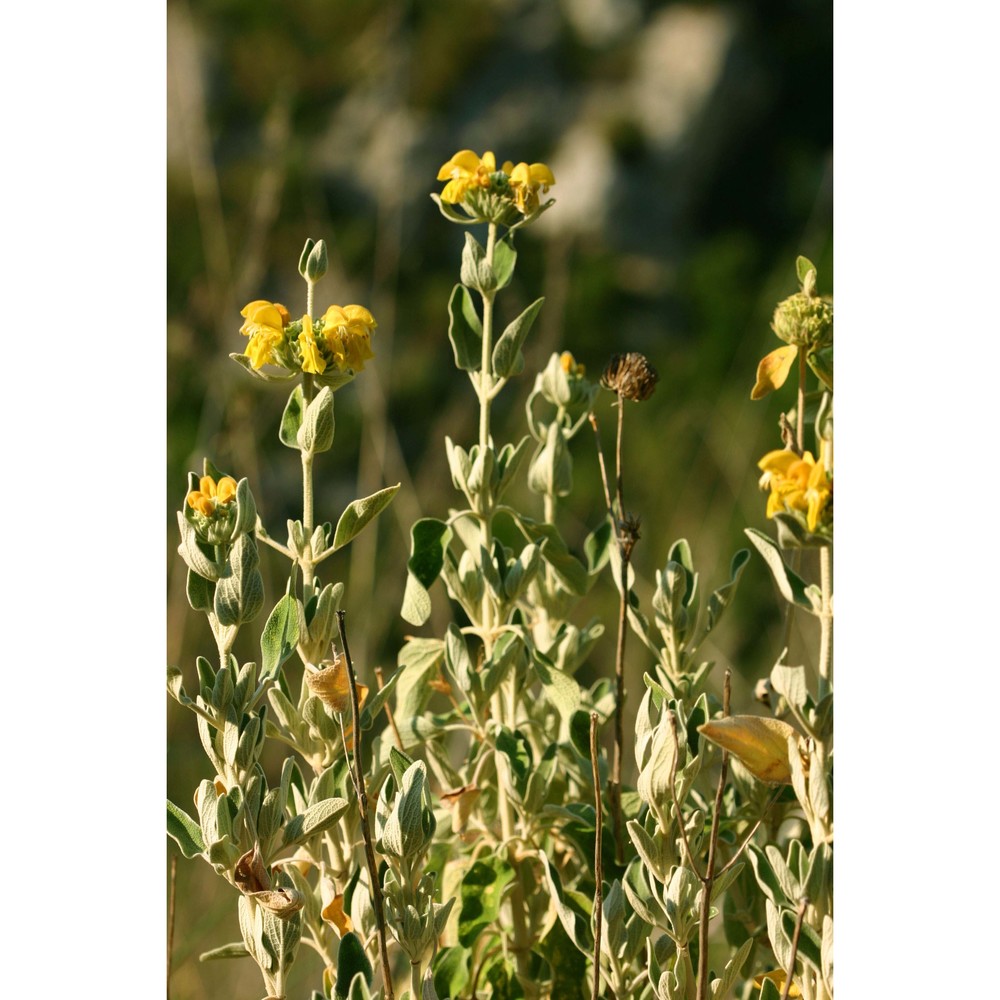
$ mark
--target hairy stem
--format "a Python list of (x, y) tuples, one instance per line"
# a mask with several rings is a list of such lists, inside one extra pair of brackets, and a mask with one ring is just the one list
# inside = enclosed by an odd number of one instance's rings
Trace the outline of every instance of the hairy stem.
[(368, 815), (368, 802), (361, 759), (361, 739), (360, 708), (356, 677), (348, 645), (344, 621), (345, 611), (339, 609), (337, 613), (340, 636), (346, 662), (351, 694), (354, 764), (354, 781), (358, 797), (367, 866), (370, 879), (375, 913), (385, 993), (386, 1000), (394, 1000), (391, 970), (387, 951), (386, 928), (382, 890), (378, 875)]
[[(697, 1000), (705, 1000), (709, 995), (709, 928), (711, 909), (711, 893), (715, 877), (716, 855), (723, 797), (727, 778), (728, 766), (728, 753), (723, 749), (719, 779), (714, 804), (706, 870), (702, 880), (703, 884), (699, 926), (699, 945), (697, 991)], [(724, 681), (723, 708), (723, 718), (728, 717), (730, 709), (731, 672), (726, 669)]]
[(819, 672), (819, 693), (820, 699), (832, 689), (833, 677), (833, 623), (832, 600), (832, 547), (827, 545), (820, 548), (820, 567), (822, 602), (820, 613), (821, 636), (820, 641)]

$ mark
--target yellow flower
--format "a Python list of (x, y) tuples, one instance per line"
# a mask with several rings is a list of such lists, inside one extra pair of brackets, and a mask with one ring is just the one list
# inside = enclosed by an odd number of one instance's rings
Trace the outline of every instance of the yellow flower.
[(335, 305), (329, 307), (323, 317), (323, 332), (327, 345), (340, 369), (348, 368), (358, 372), (364, 369), (364, 362), (374, 357), (370, 345), (370, 337), (377, 325), (371, 313), (364, 307), (352, 304), (342, 307)]
[(585, 365), (577, 363), (571, 352), (563, 351), (559, 358), (560, 366), (563, 372), (568, 375), (577, 376), (581, 377), (585, 375)]
[(260, 369), (262, 365), (273, 361), (273, 350), (282, 343), (283, 330), (288, 324), (290, 318), (287, 309), (282, 305), (263, 300), (255, 300), (244, 307), (240, 314), (246, 319), (240, 329), (240, 333), (251, 338), (245, 353), (254, 369)]
[(504, 170), (510, 177), (510, 186), (514, 194), (515, 202), (519, 211), (526, 215), (530, 214), (536, 210), (539, 204), (538, 191), (545, 193), (555, 182), (554, 176), (548, 166), (542, 163), (529, 164), (522, 162), (515, 166), (505, 163)]
[(759, 461), (758, 466), (762, 471), (760, 487), (771, 491), (767, 506), (767, 517), (772, 518), (777, 513), (783, 511), (799, 511), (805, 513), (808, 531), (815, 531), (832, 494), (832, 481), (828, 474), (828, 446), (825, 440), (821, 442), (820, 460), (816, 461), (810, 452), (805, 452), (801, 457), (786, 449), (769, 452)]
[(237, 490), (237, 482), (229, 476), (222, 477), (217, 485), (213, 477), (207, 475), (200, 477), (199, 488), (188, 493), (187, 500), (188, 505), (206, 517), (211, 517), (219, 505), (227, 505), (235, 498)]
[(485, 152), (481, 158), (471, 150), (461, 150), (440, 168), (437, 179), (448, 181), (440, 196), (442, 201), (454, 204), (461, 203), (468, 189), (475, 186), (486, 188), (490, 186), (490, 175), (497, 170), (494, 154), (490, 151)]
[(302, 331), (299, 335), (298, 340), (302, 355), (302, 371), (307, 373), (322, 374), (327, 366), (327, 362), (320, 352), (319, 347), (314, 337), (311, 317), (307, 314), (302, 319)]

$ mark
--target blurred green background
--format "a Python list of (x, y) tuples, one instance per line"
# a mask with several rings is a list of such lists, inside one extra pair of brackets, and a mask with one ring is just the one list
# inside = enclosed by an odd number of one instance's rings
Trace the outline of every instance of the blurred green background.
[[(443, 220), (430, 198), (438, 168), (458, 149), (493, 150), (499, 160), (545, 161), (554, 171), (556, 207), (518, 237), (519, 263), (512, 287), (497, 301), (503, 323), (539, 294), (547, 301), (526, 347), (526, 372), (506, 389), (495, 406), (494, 438), (499, 444), (526, 434), (522, 405), (551, 352), (569, 348), (595, 379), (612, 353), (640, 350), (661, 373), (651, 400), (628, 406), (625, 423), (625, 506), (643, 520), (634, 560), (644, 598), (674, 539), (687, 537), (705, 586), (722, 584), (746, 526), (766, 528), (756, 460), (779, 443), (776, 417), (794, 401), (791, 387), (761, 403), (748, 399), (758, 359), (778, 345), (768, 326), (775, 303), (796, 290), (794, 260), (801, 252), (818, 264), (821, 292), (832, 292), (832, 1), (670, 3), (638, 0), (287, 0), (249, 4), (242, 0), (172, 0), (168, 5), (168, 497), (168, 659), (194, 684), (194, 656), (214, 650), (207, 623), (187, 607), (174, 513), (204, 455), (238, 478), (248, 476), (264, 523), (282, 541), (286, 519), (301, 516), (299, 456), (277, 442), (277, 425), (288, 391), (253, 380), (227, 357), (242, 348), (240, 308), (255, 297), (284, 302), (295, 316), (304, 311), (304, 286), (295, 267), (306, 236), (328, 241), (331, 268), (317, 289), (316, 308), (360, 302), (376, 316), (375, 358), (353, 384), (338, 392), (336, 447), (317, 461), (317, 515), (334, 522), (348, 501), (399, 481), (404, 487), (381, 519), (324, 566), (324, 578), (344, 579), (352, 652), (363, 673), (380, 664), (390, 674), (408, 627), (399, 616), (411, 522), (422, 515), (441, 516), (457, 501), (446, 466), (444, 435), (467, 447), (477, 436), (476, 400), (448, 345), (446, 302), (457, 276), (463, 229)], [(250, 962), (198, 964), (197, 953), (238, 938), (234, 894), (204, 864), (180, 861), (171, 994), (174, 1000), (255, 994), (260, 978)], [(770, 578), (756, 555), (708, 655), (734, 670), (734, 704), (749, 706), (755, 680), (768, 672), (780, 651), (781, 619)], [(604, 514), (593, 437), (583, 432), (574, 442), (575, 490), (560, 512), (563, 534), (576, 547)], [(192, 716), (168, 703), (168, 795), (185, 808), (207, 768)], [(577, 621), (604, 614), (609, 628), (580, 677), (587, 682), (613, 671), (615, 595), (609, 580), (584, 601)], [(288, 564), (262, 547), (262, 567), (269, 604), (283, 593)], [(289, 995), (308, 995), (320, 966), (302, 950)], [(634, 639), (629, 646), (628, 688), (637, 693), (648, 662)], [(448, 619), (444, 591), (435, 587), (436, 615), (418, 634), (441, 634)], [(615, 413), (605, 392), (597, 405), (609, 461)], [(241, 661), (260, 657), (250, 634), (236, 649)], [(811, 662), (802, 635), (794, 635), (793, 662)], [(540, 517), (540, 500), (525, 489), (515, 499)]]

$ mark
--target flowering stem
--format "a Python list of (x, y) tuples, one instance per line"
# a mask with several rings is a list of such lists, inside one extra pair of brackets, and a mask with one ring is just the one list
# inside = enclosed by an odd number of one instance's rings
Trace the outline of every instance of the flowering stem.
[(820, 569), (822, 602), (819, 616), (821, 629), (819, 668), (819, 694), (821, 698), (832, 688), (833, 646), (832, 578), (832, 546), (825, 545), (820, 548)]
[(386, 944), (386, 927), (383, 898), (373, 846), (368, 815), (368, 802), (361, 759), (361, 735), (360, 708), (356, 677), (348, 645), (344, 621), (345, 611), (339, 609), (337, 613), (340, 636), (347, 668), (351, 694), (354, 762), (354, 772), (353, 776), (357, 794), (367, 863), (375, 912), (384, 985), (385, 1000), (394, 1000), (391, 971)]
[[(303, 448), (301, 452), (303, 491), (303, 527), (307, 536), (311, 536), (314, 518), (313, 465), (314, 456), (312, 451)], [(303, 415), (313, 398), (314, 388), (313, 376), (309, 373), (303, 373), (302, 389), (303, 393)], [(313, 579), (314, 562), (311, 556), (306, 557), (300, 556), (300, 563), (303, 573), (303, 589), (311, 586)], [(312, 283), (309, 287), (310, 303), (312, 294)]]
[(622, 458), (622, 440), (624, 405), (624, 398), (618, 393), (618, 412), (616, 442), (616, 496), (618, 508), (616, 523), (616, 536), (619, 549), (621, 582), (615, 669), (616, 684), (615, 719), (615, 741), (610, 801), (612, 809), (616, 844), (616, 862), (620, 865), (624, 864), (621, 801), (621, 782), (624, 736), (624, 711), (625, 699), (624, 676), (624, 663), (627, 629), (628, 568), (632, 547), (626, 543), (623, 526), (625, 515), (623, 495)]
[(801, 457), (804, 450), (805, 392), (807, 373), (807, 365), (806, 352), (802, 346), (798, 349), (799, 373), (797, 401), (796, 441), (798, 453)]

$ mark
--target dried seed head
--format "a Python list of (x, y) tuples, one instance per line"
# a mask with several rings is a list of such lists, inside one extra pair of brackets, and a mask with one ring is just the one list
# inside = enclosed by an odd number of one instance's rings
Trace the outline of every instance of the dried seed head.
[(241, 891), (247, 894), (269, 891), (272, 883), (260, 852), (259, 844), (255, 844), (254, 848), (243, 855), (237, 861), (234, 872), (234, 882)]
[(305, 898), (303, 894), (294, 888), (281, 887), (254, 893), (245, 894), (280, 919), (288, 919), (305, 905)]
[(351, 700), (349, 679), (343, 658), (335, 652), (333, 660), (323, 660), (318, 669), (307, 670), (305, 676), (310, 692), (317, 697), (336, 714), (350, 713)]
[(624, 398), (634, 401), (643, 401), (651, 396), (659, 379), (657, 372), (643, 354), (633, 352), (623, 355), (613, 355), (602, 373), (601, 383), (604, 387), (615, 392)]

